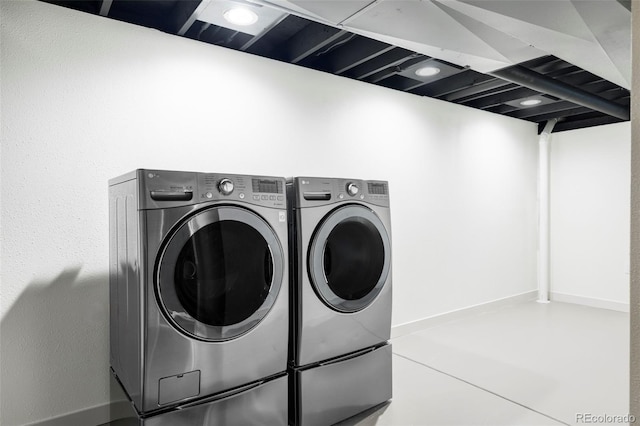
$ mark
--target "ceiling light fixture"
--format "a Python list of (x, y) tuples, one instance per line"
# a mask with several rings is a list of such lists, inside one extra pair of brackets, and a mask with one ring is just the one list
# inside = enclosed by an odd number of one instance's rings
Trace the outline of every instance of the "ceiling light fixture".
[(439, 68), (432, 66), (425, 66), (417, 69), (416, 69), (415, 73), (417, 76), (424, 77), (428, 77), (433, 76), (437, 74), (441, 71)]
[(519, 103), (520, 105), (525, 106), (533, 106), (542, 103), (542, 100), (538, 99), (527, 99), (529, 100), (524, 100)]
[(258, 15), (254, 12), (248, 9), (244, 8), (237, 7), (225, 11), (223, 15), (226, 20), (231, 23), (237, 25), (244, 26), (248, 26), (256, 23), (258, 19)]

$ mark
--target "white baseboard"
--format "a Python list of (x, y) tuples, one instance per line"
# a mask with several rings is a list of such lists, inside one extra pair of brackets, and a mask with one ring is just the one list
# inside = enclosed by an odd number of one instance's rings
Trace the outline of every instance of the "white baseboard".
[(132, 411), (131, 405), (129, 401), (117, 401), (96, 406), (69, 413), (53, 418), (29, 424), (25, 426), (94, 426), (108, 424), (112, 421), (124, 418), (130, 416)]
[(587, 297), (563, 293), (551, 292), (550, 297), (551, 301), (570, 303), (611, 310), (630, 313), (630, 304), (611, 300)]
[(463, 308), (439, 314), (411, 322), (393, 326), (391, 330), (391, 339), (395, 338), (415, 332), (425, 328), (431, 327), (473, 314), (481, 313), (493, 309), (509, 305), (535, 300), (537, 296), (537, 290), (533, 290), (527, 292)]

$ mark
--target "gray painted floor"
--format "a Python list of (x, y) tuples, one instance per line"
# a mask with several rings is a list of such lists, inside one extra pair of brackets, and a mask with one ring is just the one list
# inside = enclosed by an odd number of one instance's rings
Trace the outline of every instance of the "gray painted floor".
[[(629, 314), (620, 312), (555, 302), (544, 304), (529, 302), (457, 320), (393, 339), (394, 396), (392, 402), (345, 421), (342, 425), (532, 425), (587, 424), (588, 416), (622, 416), (628, 414), (629, 392)], [(598, 418), (592, 417), (591, 423), (600, 423)], [(615, 417), (609, 424), (620, 424)]]

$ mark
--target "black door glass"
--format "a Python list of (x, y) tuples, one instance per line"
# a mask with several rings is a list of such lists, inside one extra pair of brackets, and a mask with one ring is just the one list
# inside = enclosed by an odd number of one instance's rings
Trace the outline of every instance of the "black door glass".
[(273, 262), (267, 242), (257, 230), (242, 222), (228, 220), (213, 223), (204, 227), (197, 232), (186, 242), (177, 259), (174, 280), (177, 297), (187, 313), (200, 322), (213, 326), (226, 326), (239, 323), (254, 314), (268, 296), (273, 276)]
[(376, 227), (368, 220), (356, 216), (342, 221), (334, 227), (327, 238), (324, 253), (324, 270), (328, 286), (339, 297), (346, 300), (357, 300), (367, 295), (378, 284), (384, 265), (384, 247), (382, 239)]

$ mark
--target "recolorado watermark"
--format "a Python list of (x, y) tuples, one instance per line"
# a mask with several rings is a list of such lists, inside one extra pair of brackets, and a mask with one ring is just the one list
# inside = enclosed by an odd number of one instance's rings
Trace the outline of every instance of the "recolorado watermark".
[(636, 422), (636, 417), (630, 414), (622, 415), (597, 414), (587, 413), (576, 413), (576, 422), (584, 424), (632, 424)]

